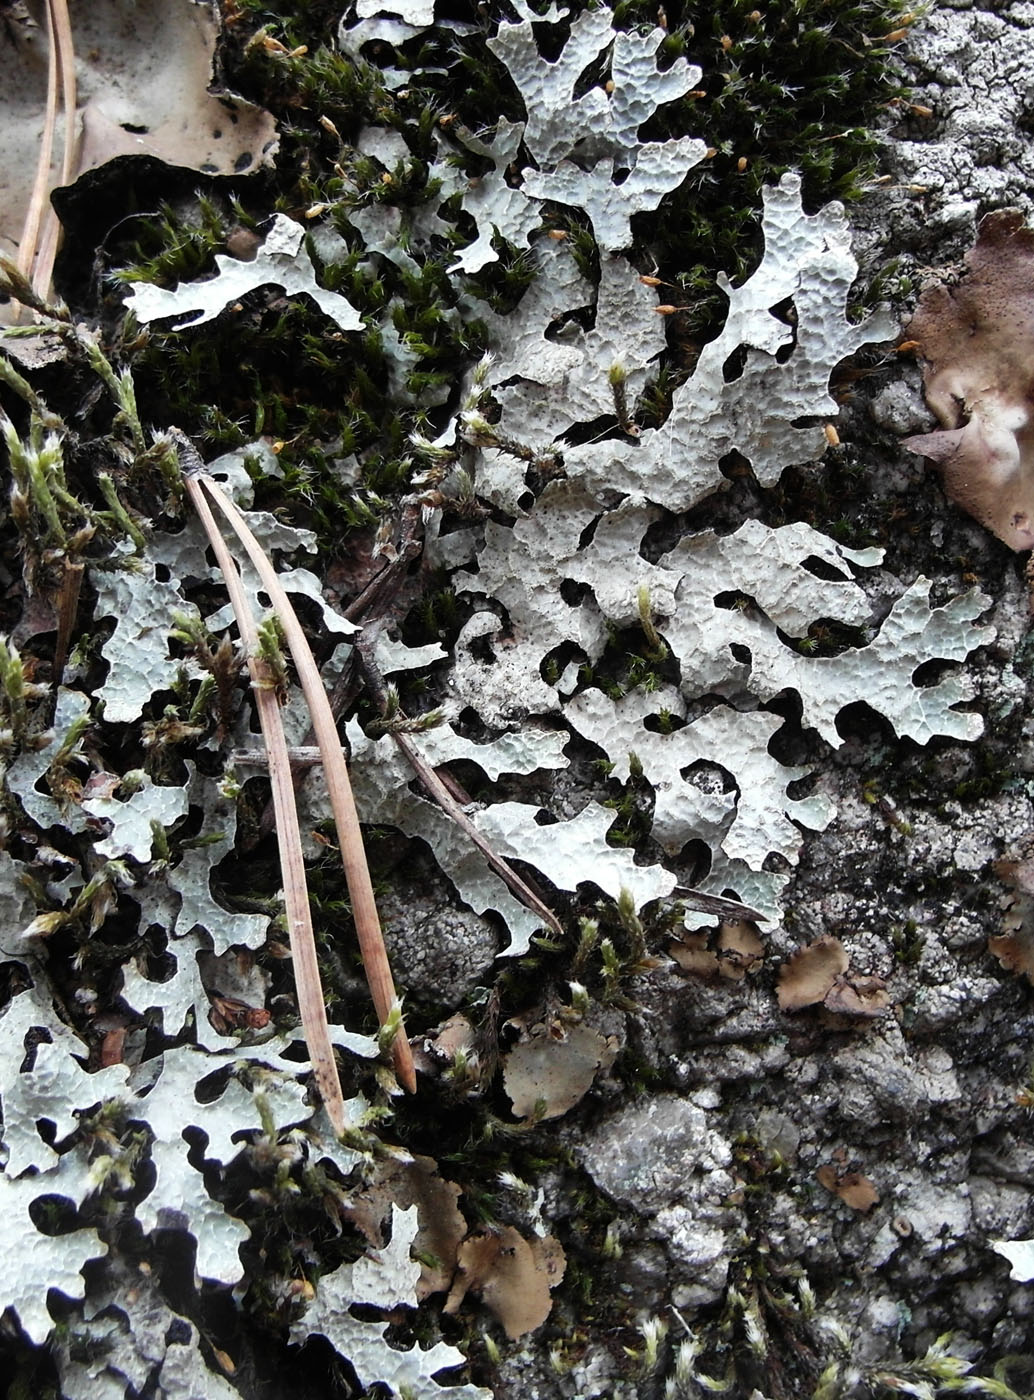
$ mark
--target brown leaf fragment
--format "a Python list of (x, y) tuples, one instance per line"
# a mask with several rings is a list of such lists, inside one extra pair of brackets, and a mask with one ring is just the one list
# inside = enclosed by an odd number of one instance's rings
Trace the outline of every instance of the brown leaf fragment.
[(1003, 968), (1020, 976), (1024, 975), (1034, 984), (1034, 858), (1027, 857), (1019, 860), (1000, 860), (994, 863), (994, 872), (1008, 888), (1003, 900), (1002, 933), (989, 938), (988, 946)]
[(941, 424), (941, 430), (906, 438), (902, 445), (938, 464), (948, 496), (1016, 551), (1034, 547), (1034, 385), (1029, 368), (1034, 357), (1034, 231), (1025, 226), (1019, 210), (999, 210), (982, 219), (975, 247), (966, 256), (967, 269), (954, 289), (941, 284), (925, 290), (905, 335), (918, 343), (923, 362), (926, 400)]
[(540, 1110), (538, 1116), (543, 1119), (559, 1117), (580, 1101), (588, 1091), (599, 1069), (613, 1062), (614, 1052), (607, 1039), (584, 1023), (568, 1027), (555, 1023), (551, 1026), (541, 1025), (504, 1057), (503, 1083), (517, 1117), (526, 1118)]
[(1003, 968), (1018, 975), (1024, 975), (1034, 984), (1034, 935), (1027, 929), (990, 937), (988, 945), (991, 952), (999, 961)]
[(457, 1312), (467, 1292), (476, 1292), (500, 1322), (509, 1340), (515, 1340), (541, 1325), (548, 1317), (552, 1304), (549, 1291), (561, 1281), (566, 1265), (564, 1250), (553, 1236), (527, 1240), (511, 1225), (497, 1231), (474, 1234), (460, 1246), (457, 1273), (443, 1311), (452, 1314)]
[(388, 1158), (378, 1161), (375, 1176), (355, 1195), (347, 1213), (352, 1222), (365, 1236), (374, 1249), (383, 1249), (386, 1244), (385, 1224), (390, 1217), (393, 1204), (404, 1210), (416, 1204), (418, 1228), (410, 1252), (421, 1263), (421, 1273), (415, 1291), (420, 1301), (432, 1293), (447, 1290), (456, 1271), (458, 1248), (467, 1231), (467, 1223), (457, 1207), (462, 1188), (438, 1175), (438, 1163), (429, 1156), (417, 1156), (407, 1163)]
[(683, 934), (680, 940), (671, 944), (668, 950), (671, 957), (686, 971), (696, 976), (710, 979), (716, 976), (719, 970), (717, 953), (710, 949), (708, 935), (704, 933), (687, 933)]
[(817, 1180), (829, 1191), (839, 1196), (842, 1201), (852, 1209), (864, 1213), (868, 1212), (880, 1199), (879, 1193), (872, 1182), (865, 1176), (857, 1172), (838, 1173), (836, 1167), (830, 1164), (819, 1167), (816, 1173)]
[(722, 922), (718, 939), (718, 970), (723, 977), (738, 981), (760, 969), (763, 961), (764, 945), (754, 924), (744, 920), (735, 919)]
[(847, 953), (840, 941), (829, 935), (825, 935), (795, 953), (780, 967), (777, 993), (780, 1007), (783, 1011), (795, 1011), (824, 1001), (837, 979), (847, 971), (849, 961)]
[(847, 973), (837, 978), (823, 1000), (826, 1009), (837, 1014), (867, 1017), (875, 1017), (884, 1013), (891, 1006), (891, 998), (885, 982), (880, 977)]

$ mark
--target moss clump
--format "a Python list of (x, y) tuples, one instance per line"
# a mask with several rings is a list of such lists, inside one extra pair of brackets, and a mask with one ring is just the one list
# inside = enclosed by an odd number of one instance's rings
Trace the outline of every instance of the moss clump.
[[(394, 48), (366, 43), (359, 59), (336, 50), (339, 5), (235, 2), (224, 6), (222, 64), (229, 85), (274, 112), (282, 131), (276, 171), (223, 194), (217, 182), (151, 216), (135, 216), (114, 231), (103, 252), (113, 274), (169, 284), (201, 274), (273, 208), (335, 228), (340, 246), (317, 262), (323, 285), (348, 297), (368, 323), (363, 336), (344, 335), (309, 306), (259, 290), (199, 333), (154, 330), (129, 353), (151, 422), (176, 422), (213, 451), (239, 445), (261, 432), (280, 442), (285, 476), (275, 492), (319, 532), (324, 549), (339, 549), (342, 535), (379, 521), (411, 479), (409, 435), (438, 425), (452, 389), (485, 346), (484, 329), (458, 312), (473, 294), (504, 314), (517, 303), (532, 274), (526, 250), (498, 242), (499, 259), (473, 278), (449, 273), (456, 247), (472, 235), (431, 174), (439, 128), (488, 132), (501, 116), (521, 120), (522, 102), (507, 72), (484, 45), (496, 16), (463, 2), (450, 15), (464, 24), (427, 29)], [(663, 13), (642, 0), (618, 0), (614, 24), (625, 29), (667, 27), (660, 62), (685, 58), (703, 70), (698, 91), (659, 110), (640, 134), (645, 140), (701, 135), (714, 151), (650, 217), (632, 222), (640, 265), (669, 283), (678, 314), (668, 319), (676, 373), (655, 394), (660, 416), (672, 384), (720, 322), (725, 302), (713, 283), (717, 268), (742, 277), (757, 256), (761, 186), (791, 168), (801, 169), (808, 201), (857, 197), (874, 168), (879, 144), (873, 128), (901, 95), (889, 60), (903, 21), (901, 0), (785, 0), (762, 11), (744, 0), (714, 12), (697, 3), (672, 3)], [(398, 220), (398, 243), (410, 260), (368, 254), (349, 216), (382, 205)], [(397, 133), (406, 154), (385, 164), (355, 149), (360, 129), (368, 124)], [(589, 230), (569, 211), (555, 211), (554, 223), (568, 234), (588, 274), (595, 272), (596, 252)], [(332, 461), (356, 455), (363, 466), (356, 488), (343, 488)], [(560, 51), (571, 17), (538, 30), (544, 52)], [(436, 219), (434, 236), (413, 237), (414, 219)], [(378, 63), (410, 73), (406, 84), (392, 84)], [(478, 157), (456, 155), (475, 179)]]

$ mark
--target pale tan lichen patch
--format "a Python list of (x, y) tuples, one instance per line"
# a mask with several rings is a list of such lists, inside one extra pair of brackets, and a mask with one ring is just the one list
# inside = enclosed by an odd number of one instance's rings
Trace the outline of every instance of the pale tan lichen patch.
[(1018, 860), (999, 860), (994, 865), (995, 872), (1008, 888), (1003, 914), (1003, 933), (989, 938), (989, 949), (1005, 969), (1018, 975), (1024, 975), (1034, 984), (1034, 857)]
[(799, 950), (779, 969), (778, 997), (781, 1010), (793, 1011), (822, 1002), (835, 983), (837, 977), (846, 972), (850, 961), (841, 941), (830, 936), (823, 936), (811, 944)]
[(525, 1038), (505, 1057), (503, 1076), (504, 1088), (512, 1103), (514, 1115), (521, 1118), (536, 1117), (543, 1119), (559, 1117), (580, 1101), (589, 1090), (599, 1069), (612, 1063), (615, 1051), (606, 1038), (586, 1024), (565, 1027), (559, 1024), (539, 1024), (528, 1031)]
[(880, 1200), (879, 1192), (869, 1179), (857, 1171), (841, 1172), (831, 1163), (818, 1168), (816, 1176), (820, 1183), (852, 1209), (865, 1214)]
[(763, 964), (764, 946), (755, 924), (747, 920), (731, 919), (723, 922), (720, 926), (712, 948), (712, 937), (708, 932), (685, 933), (669, 946), (669, 955), (686, 971), (697, 976), (709, 978), (719, 976), (736, 982), (757, 972)]
[(552, 1304), (550, 1291), (562, 1280), (566, 1265), (564, 1250), (553, 1236), (525, 1238), (511, 1225), (496, 1232), (484, 1232), (470, 1237), (460, 1247), (456, 1277), (444, 1308), (445, 1313), (456, 1313), (468, 1291), (476, 1292), (500, 1322), (509, 1338), (515, 1340), (541, 1325), (548, 1317)]
[(828, 1011), (843, 1015), (870, 1017), (882, 1014), (891, 1004), (886, 985), (881, 978), (857, 973), (850, 969), (848, 953), (839, 939), (825, 935), (798, 951), (780, 968), (777, 992), (780, 1008), (785, 1011), (797, 1011), (812, 1005), (822, 1005)]
[(355, 1196), (348, 1215), (376, 1250), (385, 1247), (385, 1222), (390, 1218), (392, 1205), (407, 1207), (416, 1206), (418, 1227), (411, 1246), (422, 1267), (415, 1291), (419, 1299), (448, 1289), (456, 1268), (458, 1248), (467, 1230), (467, 1223), (457, 1207), (461, 1188), (438, 1175), (438, 1163), (431, 1157), (417, 1155), (409, 1163), (387, 1158), (377, 1162), (376, 1174)]
[(755, 924), (745, 920), (727, 920), (721, 924), (718, 939), (718, 969), (721, 975), (731, 980), (740, 981), (746, 976), (759, 970), (763, 962), (764, 946)]
[(710, 941), (707, 932), (687, 932), (677, 941), (672, 942), (668, 950), (671, 957), (686, 971), (695, 976), (709, 978), (716, 976), (718, 972), (718, 955), (709, 945)]
[(1034, 547), (1034, 397), (1034, 234), (1017, 210), (1001, 210), (987, 216), (981, 223), (976, 244), (966, 257), (966, 271), (954, 289), (942, 284), (925, 289), (906, 333), (923, 358), (926, 400), (942, 425), (940, 430), (907, 438), (903, 445), (938, 464), (948, 496), (1016, 551)]

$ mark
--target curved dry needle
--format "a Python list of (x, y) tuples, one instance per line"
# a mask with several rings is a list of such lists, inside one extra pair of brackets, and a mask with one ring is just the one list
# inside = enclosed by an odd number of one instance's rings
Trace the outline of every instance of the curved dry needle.
[(59, 78), (58, 71), (58, 54), (52, 8), (48, 3), (46, 12), (48, 47), (47, 92), (44, 122), (37, 162), (34, 183), (22, 228), (17, 257), (17, 267), (27, 281), (33, 281), (33, 268), (37, 253), (41, 223), (50, 183), (50, 177), (57, 112)]
[(33, 186), (22, 230), (17, 259), (18, 268), (43, 301), (49, 301), (51, 279), (60, 233), (60, 225), (53, 207), (48, 204), (48, 194), (52, 187), (51, 172), (57, 115), (59, 87), (64, 111), (64, 139), (60, 177), (60, 184), (70, 184), (75, 168), (75, 147), (76, 84), (74, 47), (67, 0), (48, 0), (46, 8), (48, 48), (47, 93), (44, 123)]
[[(72, 183), (77, 168), (77, 145), (75, 126), (77, 99), (75, 57), (73, 38), (67, 0), (49, 0), (48, 12), (51, 18), (51, 41), (57, 52), (57, 65), (60, 76), (64, 122), (62, 162), (59, 182), (63, 187)], [(51, 300), (51, 281), (60, 239), (61, 227), (55, 209), (49, 204), (44, 217), (33, 284), (39, 295), (46, 301)]]
[[(565, 931), (556, 916), (539, 896), (495, 850), (470, 819), (460, 803), (434, 768), (423, 758), (418, 747), (407, 734), (396, 729), (389, 729), (392, 738), (409, 763), (428, 795), (467, 836), (485, 858), (487, 862), (525, 906), (535, 913), (551, 931), (562, 937)], [(376, 702), (384, 709), (386, 690), (375, 660), (373, 646), (365, 632), (356, 642), (356, 651), (368, 688)]]
[(726, 919), (739, 919), (762, 923), (766, 917), (762, 913), (736, 900), (723, 896), (717, 896), (692, 888), (676, 886), (673, 893), (690, 908)]
[[(326, 692), (303, 630), (278, 575), (236, 507), (212, 478), (203, 472), (192, 479), (203, 484), (245, 548), (280, 621), (308, 705), (317, 741), (322, 754), (326, 785), (333, 812), (361, 955), (379, 1023), (383, 1026), (394, 1013), (398, 1003), (380, 925), (356, 809), (339, 736)], [(416, 1076), (409, 1044), (401, 1024), (392, 1046), (397, 1079), (408, 1092), (416, 1092)]]
[(335, 1133), (342, 1134), (346, 1127), (343, 1097), (327, 1020), (313, 932), (292, 776), (278, 700), (270, 687), (259, 652), (256, 626), (236, 565), (219, 530), (197, 476), (185, 475), (186, 489), (202, 523), (222, 571), (244, 645), (268, 758), (268, 767), (277, 817), (276, 828), (282, 871), (285, 907), (302, 1026), (318, 1088)]

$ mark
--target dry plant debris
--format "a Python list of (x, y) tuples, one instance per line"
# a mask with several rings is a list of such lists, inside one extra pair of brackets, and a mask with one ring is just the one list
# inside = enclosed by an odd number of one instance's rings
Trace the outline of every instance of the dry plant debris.
[(468, 1291), (476, 1292), (501, 1324), (509, 1339), (516, 1339), (542, 1325), (553, 1306), (549, 1291), (562, 1281), (566, 1265), (565, 1254), (559, 1242), (552, 1236), (525, 1238), (511, 1225), (496, 1231), (487, 1231), (469, 1237), (459, 1248), (457, 1274), (443, 1311), (456, 1312)]
[(977, 242), (966, 256), (966, 270), (955, 286), (934, 285), (923, 292), (917, 311), (906, 332), (922, 357), (927, 401), (943, 427), (939, 430), (906, 439), (904, 445), (937, 463), (947, 494), (1015, 551), (1034, 547), (1034, 431), (1031, 427), (1032, 398), (1030, 367), (1034, 346), (1034, 233), (1016, 210), (1000, 210), (986, 216), (980, 224)]
[(842, 943), (834, 936), (824, 935), (795, 953), (780, 967), (777, 993), (780, 1007), (783, 1011), (792, 1012), (814, 1005), (822, 1005), (829, 1011), (852, 1016), (872, 1017), (882, 1014), (890, 1007), (890, 996), (882, 979), (871, 976), (861, 976), (849, 971), (849, 956)]
[(819, 1182), (828, 1190), (836, 1195), (853, 1210), (866, 1214), (880, 1199), (879, 1192), (869, 1179), (857, 1171), (843, 1172), (830, 1163), (817, 1168), (816, 1175)]
[(521, 1025), (522, 1039), (503, 1059), (503, 1085), (518, 1118), (550, 1119), (562, 1116), (585, 1096), (600, 1069), (608, 1069), (614, 1058), (615, 1048), (608, 1039), (586, 1024), (565, 1025), (561, 1019), (528, 1022), (526, 1017)]

